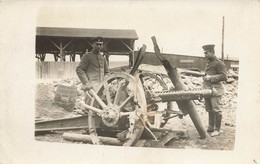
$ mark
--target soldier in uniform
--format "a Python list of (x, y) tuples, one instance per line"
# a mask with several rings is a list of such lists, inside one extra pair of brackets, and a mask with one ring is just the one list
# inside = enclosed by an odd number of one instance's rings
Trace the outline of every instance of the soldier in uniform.
[(208, 132), (212, 132), (210, 136), (216, 136), (220, 134), (221, 123), (222, 119), (221, 102), (221, 97), (224, 93), (224, 87), (222, 83), (222, 81), (226, 81), (227, 79), (227, 72), (225, 64), (223, 62), (216, 58), (214, 49), (215, 45), (204, 45), (203, 47), (202, 45), (207, 63), (205, 69), (205, 75), (203, 79), (203, 88), (209, 89), (211, 88), (215, 88), (217, 92), (216, 91), (215, 97), (205, 99), (205, 106), (207, 113), (208, 111), (209, 119), (209, 125), (207, 130)]
[(97, 37), (92, 40), (92, 43), (93, 47), (92, 51), (86, 54), (82, 57), (80, 62), (77, 68), (76, 67), (76, 72), (82, 84), (82, 90), (88, 90), (94, 88), (101, 82), (105, 75), (109, 73), (109, 70), (107, 62), (105, 58), (101, 55), (101, 51), (103, 47), (103, 38), (101, 37)]

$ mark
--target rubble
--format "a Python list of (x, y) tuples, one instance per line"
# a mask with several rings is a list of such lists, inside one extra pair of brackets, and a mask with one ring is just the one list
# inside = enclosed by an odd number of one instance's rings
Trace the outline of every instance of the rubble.
[[(65, 77), (61, 79), (49, 80), (40, 82), (37, 86), (36, 91), (37, 89), (36, 102), (36, 116), (38, 119), (42, 117), (46, 119), (47, 118), (54, 118), (68, 116), (68, 112), (57, 105), (53, 104), (53, 100), (56, 89), (59, 84), (68, 85), (72, 86), (73, 84), (77, 89), (77, 99), (74, 108), (73, 112), (70, 112), (70, 115), (84, 115), (84, 107), (80, 105), (80, 101), (84, 100), (84, 91), (81, 90), (81, 84), (78, 78), (73, 78)], [(229, 70), (229, 77), (232, 78), (232, 83), (226, 83), (224, 84), (226, 92), (222, 97), (222, 108), (236, 108), (237, 102), (237, 88), (238, 84), (236, 79), (238, 75), (233, 71)], [(139, 70), (144, 71), (148, 71), (154, 73), (154, 74), (159, 73), (163, 75), (163, 79), (169, 89), (174, 89), (171, 80), (166, 76), (166, 71), (160, 66), (155, 66), (143, 64), (140, 66)], [(198, 76), (188, 76), (184, 74), (181, 74), (182, 81), (187, 85), (189, 89), (198, 89), (202, 87), (203, 78)], [(204, 108), (204, 99), (200, 100), (194, 100), (195, 105), (201, 108)], [(52, 107), (47, 111), (46, 107), (47, 103), (51, 103)], [(39, 104), (41, 99), (44, 104)], [(54, 112), (58, 110), (62, 112), (56, 113)], [(160, 86), (151, 87), (155, 89)], [(185, 71), (180, 69), (180, 72), (185, 72)], [(47, 114), (52, 113), (53, 114)]]
[(228, 80), (227, 78), (226, 83), (230, 84), (233, 83), (238, 80), (238, 74), (233, 71), (234, 70), (229, 69), (228, 72)]
[[(61, 79), (43, 80), (38, 81), (36, 85), (36, 90), (35, 111), (35, 119), (40, 120), (46, 120), (59, 118), (72, 117), (76, 115), (82, 114), (82, 109), (84, 108), (80, 106), (78, 102), (84, 98), (84, 92), (80, 90), (81, 85), (79, 80), (75, 78), (71, 78), (65, 77)], [(77, 98), (76, 103), (74, 107), (74, 111), (70, 112), (66, 110), (60, 106), (55, 103), (54, 99), (57, 88), (60, 84), (64, 85), (69, 86), (75, 85), (77, 89)]]
[[(71, 78), (65, 77), (61, 79), (49, 80), (43, 80), (41, 79), (36, 88), (36, 108), (35, 118), (38, 120), (46, 120), (60, 118), (73, 117), (86, 114), (86, 112), (79, 102), (84, 99), (84, 92), (80, 89), (81, 85), (80, 81), (76, 78)], [(227, 144), (234, 143), (229, 141), (230, 137), (233, 142), (234, 128), (236, 124), (235, 117), (237, 101), (237, 94), (238, 80), (232, 77), (234, 80), (230, 83), (223, 83), (226, 89), (226, 93), (222, 96), (223, 120), (223, 125), (224, 133), (219, 136), (221, 141)], [(195, 131), (193, 126), (189, 117), (184, 117), (181, 119), (172, 119), (164, 126), (173, 129), (187, 129), (189, 140), (184, 139), (182, 140), (175, 140), (174, 143), (169, 143), (170, 147), (179, 147), (183, 148), (188, 147), (192, 148), (196, 147), (200, 147), (203, 149), (209, 149), (221, 146), (221, 144), (214, 140), (216, 138), (208, 138), (202, 141), (194, 137)], [(77, 99), (73, 111), (69, 112), (60, 107), (53, 103), (56, 90), (59, 84), (70, 85), (68, 86), (75, 85), (77, 89)], [(187, 85), (189, 89), (198, 89), (202, 88), (203, 77), (199, 76), (193, 76), (185, 74), (180, 74), (182, 81)], [(204, 107), (204, 98), (199, 100), (192, 100), (197, 107), (197, 111), (201, 119), (206, 126), (207, 122), (207, 113)], [(162, 69), (161, 70), (162, 76), (165, 83), (168, 87), (168, 90), (172, 90), (174, 88), (171, 81)], [(161, 88), (153, 84), (155, 83), (147, 81), (147, 85), (148, 85), (155, 90)], [(112, 87), (110, 89), (111, 95), (117, 89)], [(153, 69), (153, 74), (157, 74), (156, 69)], [(51, 140), (49, 136), (48, 140)], [(178, 108), (176, 104), (174, 105)], [(155, 68), (159, 68), (158, 66)]]
[[(234, 78), (235, 82), (231, 83), (232, 84), (224, 83), (224, 86), (226, 91), (224, 95), (222, 97), (222, 108), (232, 107), (236, 107), (237, 101), (237, 82)], [(188, 87), (190, 89), (202, 88), (202, 84), (203, 80), (202, 77), (201, 77), (183, 76), (183, 81)], [(202, 102), (198, 100), (194, 100), (195, 104), (200, 106), (203, 107), (203, 103)]]
[(229, 69), (228, 72), (228, 76), (233, 78), (237, 80), (238, 78), (238, 74), (234, 71), (231, 69)]

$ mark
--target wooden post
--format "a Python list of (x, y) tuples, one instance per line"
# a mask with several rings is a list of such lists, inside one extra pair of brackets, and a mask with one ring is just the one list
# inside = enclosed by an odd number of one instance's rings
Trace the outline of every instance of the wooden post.
[(65, 58), (63, 54), (63, 47), (62, 40), (60, 40), (60, 44), (59, 48), (60, 52), (60, 61), (65, 61)]
[(55, 52), (53, 55), (54, 55), (54, 58), (55, 62), (58, 61), (58, 53)]
[(224, 16), (223, 18), (222, 31), (222, 49), (221, 53), (222, 57), (222, 61), (224, 62)]
[(134, 52), (135, 44), (134, 40), (132, 40), (133, 44), (132, 45), (132, 55), (131, 53), (132, 57), (132, 63), (131, 63), (133, 67), (135, 63), (134, 64), (135, 59)]
[[(67, 140), (78, 142), (81, 142), (92, 143), (91, 137), (90, 135), (86, 135), (73, 133), (64, 133), (62, 137)], [(122, 142), (116, 138), (104, 137), (99, 136), (98, 138), (99, 138), (102, 143), (109, 145), (113, 145), (122, 146), (123, 144), (123, 142)]]
[(72, 61), (75, 62), (76, 55), (77, 54), (73, 53), (71, 59), (72, 57)]
[(137, 58), (135, 64), (130, 72), (131, 75), (134, 75), (142, 61), (146, 50), (146, 45), (143, 45), (141, 49), (138, 51)]
[(45, 59), (46, 54), (45, 53), (41, 53), (43, 54), (40, 54), (40, 60), (42, 61), (46, 60)]

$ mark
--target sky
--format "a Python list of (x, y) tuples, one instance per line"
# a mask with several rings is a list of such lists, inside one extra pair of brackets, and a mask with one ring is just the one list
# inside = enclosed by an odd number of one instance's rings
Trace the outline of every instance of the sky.
[(196, 56), (203, 56), (202, 45), (209, 44), (216, 44), (215, 50), (218, 57), (221, 57), (223, 16), (225, 20), (224, 23), (224, 56), (239, 58), (239, 53), (237, 53), (237, 47), (239, 44), (241, 39), (240, 35), (243, 29), (241, 29), (243, 11), (247, 6), (247, 4), (240, 1), (235, 2), (227, 1), (212, 1), (209, 3), (202, 1), (199, 3), (183, 3), (180, 1), (176, 1), (172, 3), (168, 1), (164, 1), (165, 3), (154, 2), (152, 3), (124, 3), (111, 6), (108, 2), (101, 5), (94, 5), (88, 4), (68, 6), (44, 6), (39, 8), (37, 19), (37, 26), (42, 27), (60, 27), (83, 28), (112, 29), (135, 29), (139, 38), (135, 43), (135, 51), (144, 44), (148, 46), (146, 51), (154, 52), (151, 37), (155, 36), (162, 52), (167, 53)]

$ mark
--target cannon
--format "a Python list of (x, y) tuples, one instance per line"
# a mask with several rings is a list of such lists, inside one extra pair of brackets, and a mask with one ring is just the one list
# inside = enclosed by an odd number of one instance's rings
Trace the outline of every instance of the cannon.
[[(169, 61), (160, 53), (154, 36), (152, 38), (154, 45), (156, 54), (164, 66), (171, 81), (174, 87), (170, 89), (164, 81), (165, 76), (158, 74), (138, 71), (138, 67), (141, 62), (146, 49), (145, 45), (139, 50), (135, 64), (130, 73), (120, 72), (114, 73), (106, 76), (99, 86), (95, 90), (91, 89), (86, 92), (86, 99), (80, 103), (85, 107), (85, 115), (81, 117), (46, 121), (36, 122), (36, 131), (41, 132), (51, 128), (52, 131), (61, 130), (83, 128), (87, 129), (87, 134), (63, 133), (64, 139), (77, 141), (90, 142), (98, 145), (103, 144), (107, 144), (129, 146), (137, 146), (141, 138), (145, 134), (150, 137), (153, 141), (158, 142), (162, 145), (169, 141), (173, 136), (174, 131), (163, 128), (168, 120), (175, 117), (181, 118), (186, 115), (190, 116), (199, 134), (202, 139), (206, 137), (206, 133), (201, 123), (192, 100), (209, 97), (213, 97), (215, 92), (214, 89), (204, 89), (188, 90), (181, 81), (177, 69), (170, 65)], [(172, 110), (172, 102), (176, 102), (181, 111)], [(170, 137), (160, 135), (156, 132), (167, 132)], [(152, 86), (157, 85), (155, 90)], [(153, 83), (151, 86), (149, 83)]]

